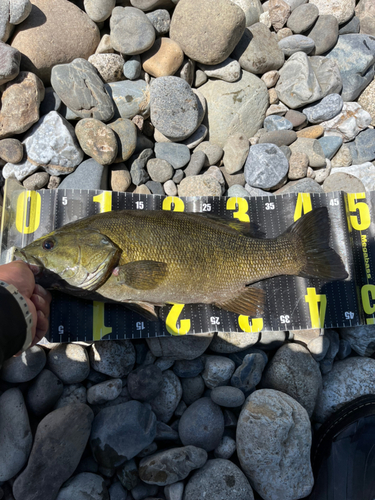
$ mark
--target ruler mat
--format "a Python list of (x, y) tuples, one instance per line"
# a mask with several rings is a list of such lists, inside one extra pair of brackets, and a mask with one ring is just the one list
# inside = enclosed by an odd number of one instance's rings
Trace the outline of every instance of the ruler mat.
[(341, 257), (349, 274), (345, 281), (327, 282), (317, 279), (283, 276), (265, 280), (256, 284), (266, 292), (266, 305), (264, 315), (255, 318), (231, 313), (210, 305), (194, 304), (174, 304), (160, 308), (160, 321), (149, 321), (121, 305), (87, 301), (56, 292), (52, 303), (49, 341), (54, 342), (87, 341), (105, 339), (132, 339), (171, 335), (200, 334), (210, 332), (252, 332), (351, 327), (375, 322), (375, 287), (374, 276), (375, 228), (373, 220), (375, 193), (305, 193), (258, 197), (194, 197), (184, 198), (93, 190), (78, 190), (66, 189), (27, 191), (14, 180), (7, 180), (3, 211), (1, 248), (2, 262), (9, 260), (9, 249), (14, 246), (23, 247), (45, 234), (74, 220), (105, 211), (126, 209), (137, 210), (170, 210), (208, 213), (256, 223), (268, 239), (280, 235), (297, 219), (314, 208), (327, 206), (331, 222), (331, 245)]

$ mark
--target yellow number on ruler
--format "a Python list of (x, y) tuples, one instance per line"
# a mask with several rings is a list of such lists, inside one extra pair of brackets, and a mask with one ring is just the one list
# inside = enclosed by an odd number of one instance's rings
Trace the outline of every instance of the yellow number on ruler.
[[(308, 302), (312, 328), (323, 328), (324, 324), (326, 310), (327, 300), (326, 295), (322, 294), (317, 294), (315, 288), (307, 288), (307, 294), (305, 297), (305, 301)], [(318, 305), (320, 302), (320, 312)]]
[(162, 209), (165, 210), (172, 210), (172, 203), (174, 206), (173, 211), (182, 212), (183, 212), (185, 208), (183, 200), (177, 197), (172, 196), (168, 196), (163, 200)]
[(97, 195), (93, 197), (93, 201), (99, 203), (100, 209), (100, 213), (107, 212), (112, 210), (112, 192), (108, 191), (104, 191), (99, 195)]
[(302, 214), (306, 214), (312, 210), (311, 197), (309, 193), (298, 193), (298, 194), (295, 211), (294, 214), (294, 221), (298, 220), (302, 215)]
[[(105, 326), (104, 322), (105, 304), (102, 302), (93, 301), (93, 340), (99, 340), (106, 335), (112, 333), (112, 327)], [(99, 203), (101, 213), (111, 211), (112, 207), (112, 192), (108, 191), (104, 191), (99, 195), (93, 196), (93, 201)]]
[(232, 197), (227, 200), (226, 209), (229, 210), (235, 210), (237, 211), (233, 213), (233, 216), (243, 222), (250, 222), (250, 218), (248, 214), (248, 209), (249, 209), (247, 200), (243, 198), (233, 197)]
[(358, 215), (351, 215), (350, 220), (351, 226), (356, 230), (364, 230), (369, 227), (371, 222), (370, 213), (368, 205), (364, 202), (358, 202), (357, 200), (366, 198), (366, 193), (349, 193), (345, 196), (347, 196), (348, 203), (348, 207), (350, 212), (356, 212), (358, 209), (359, 215), (359, 222), (357, 216)]
[[(370, 284), (366, 284), (368, 285), (364, 285), (361, 289), (361, 296), (363, 309), (366, 315), (373, 315), (375, 312), (375, 286)], [(367, 322), (367, 324), (374, 324), (373, 320), (371, 323)], [(372, 304), (371, 305), (370, 298), (372, 302)]]
[[(16, 227), (19, 232), (25, 234), (30, 234), (34, 232), (38, 229), (40, 223), (41, 209), (41, 197), (39, 193), (35, 191), (25, 191), (19, 194), (17, 201), (16, 214)], [(29, 211), (28, 208), (28, 200), (29, 202)]]
[(180, 335), (184, 335), (188, 333), (191, 327), (191, 321), (188, 319), (183, 319), (179, 321), (180, 327), (177, 326), (177, 322), (182, 311), (184, 307), (184, 304), (174, 304), (171, 309), (166, 319), (166, 328), (169, 333), (176, 336)]
[(250, 321), (249, 316), (241, 315), (238, 318), (239, 327), (245, 332), (250, 333), (255, 333), (260, 332), (263, 328), (263, 319), (261, 318), (255, 318), (251, 320)]

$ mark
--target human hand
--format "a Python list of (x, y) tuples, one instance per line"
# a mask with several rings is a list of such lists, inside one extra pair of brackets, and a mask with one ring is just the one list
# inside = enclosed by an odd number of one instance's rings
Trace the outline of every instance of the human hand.
[(32, 316), (32, 336), (33, 340), (31, 345), (34, 345), (41, 340), (48, 331), (49, 323), (48, 319), (50, 311), (51, 294), (39, 285), (35, 284), (34, 275), (28, 264), (22, 261), (18, 260), (10, 263), (0, 266), (0, 279), (15, 286), (25, 299)]

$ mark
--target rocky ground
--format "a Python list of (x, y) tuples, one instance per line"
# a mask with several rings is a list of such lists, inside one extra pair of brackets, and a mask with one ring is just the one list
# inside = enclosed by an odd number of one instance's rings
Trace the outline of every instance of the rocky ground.
[[(0, 159), (3, 178), (16, 177), (27, 189), (58, 188), (102, 189), (177, 196), (259, 196), (284, 192), (375, 191), (375, 10), (373, 0), (149, 0), (4, 0), (0, 5)], [(36, 346), (6, 362), (0, 374), (0, 499), (11, 500), (252, 500), (296, 500), (308, 496), (313, 486), (310, 452), (312, 432), (342, 403), (375, 391), (374, 326), (337, 330), (250, 334), (217, 334), (204, 337), (184, 337)]]

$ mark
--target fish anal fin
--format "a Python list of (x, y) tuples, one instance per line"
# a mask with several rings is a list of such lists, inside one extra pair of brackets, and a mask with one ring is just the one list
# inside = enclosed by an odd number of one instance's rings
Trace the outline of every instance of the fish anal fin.
[(262, 289), (255, 287), (247, 287), (236, 295), (232, 298), (226, 301), (220, 303), (216, 302), (214, 305), (231, 312), (237, 313), (237, 314), (255, 317), (259, 316), (264, 311), (265, 301), (265, 293)]
[(117, 266), (111, 273), (116, 276), (119, 284), (124, 284), (132, 288), (140, 290), (151, 290), (156, 288), (160, 285), (167, 275), (167, 264), (163, 262), (159, 262), (150, 260), (142, 260), (138, 261), (134, 261), (121, 266)]

